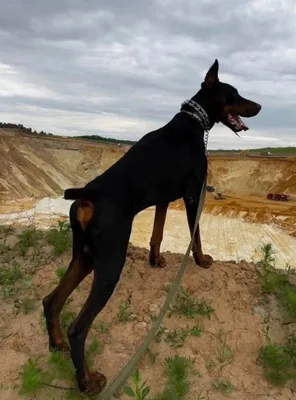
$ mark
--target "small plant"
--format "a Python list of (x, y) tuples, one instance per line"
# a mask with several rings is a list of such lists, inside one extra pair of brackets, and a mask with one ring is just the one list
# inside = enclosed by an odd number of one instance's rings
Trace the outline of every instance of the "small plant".
[(160, 353), (153, 353), (148, 347), (147, 349), (147, 353), (149, 357), (152, 364), (155, 364), (157, 356)]
[(68, 309), (67, 305), (65, 305), (61, 313), (60, 318), (60, 323), (62, 331), (64, 335), (67, 335), (67, 331), (69, 327), (74, 319), (76, 314), (72, 311)]
[(214, 390), (217, 391), (221, 392), (223, 395), (227, 395), (232, 393), (235, 389), (235, 387), (226, 379), (219, 379), (212, 384)]
[(173, 330), (168, 332), (165, 339), (169, 344), (171, 347), (176, 348), (180, 348), (184, 346), (184, 343), (187, 338), (189, 333), (188, 330), (184, 329), (179, 329), (181, 330)]
[(13, 267), (7, 268), (0, 270), (0, 285), (11, 285), (15, 283), (22, 277), (22, 273), (20, 269), (19, 265), (15, 264)]
[(100, 321), (94, 325), (94, 329), (99, 333), (108, 333), (110, 329), (111, 323), (106, 322), (102, 321)]
[(274, 266), (274, 259), (273, 255), (274, 253), (271, 244), (268, 244), (261, 247), (263, 257), (259, 264), (263, 266), (264, 270), (262, 281), (262, 287), (264, 292), (268, 294), (274, 294), (277, 298), (281, 305), (284, 307), (291, 317), (296, 318), (296, 287), (289, 282), (288, 274), (292, 271), (294, 273), (291, 268), (286, 268), (286, 273), (281, 272), (276, 270)]
[(213, 360), (207, 360), (205, 364), (207, 370), (211, 370), (212, 368), (216, 366), (216, 362)]
[(141, 376), (138, 368), (136, 371), (132, 374), (131, 379), (134, 385), (134, 389), (129, 386), (124, 386), (123, 389), (124, 392), (127, 396), (135, 398), (137, 400), (145, 400), (149, 394), (150, 392), (150, 387), (146, 385), (146, 381), (142, 383), (141, 382)]
[(67, 269), (67, 268), (63, 266), (59, 266), (56, 270), (55, 272), (58, 279), (61, 280), (63, 279), (66, 273)]
[(233, 353), (227, 343), (227, 334), (220, 328), (217, 335), (217, 358), (220, 363), (229, 362), (233, 361)]
[(181, 288), (177, 294), (173, 305), (169, 309), (169, 317), (174, 314), (187, 316), (185, 317), (192, 319), (198, 314), (204, 316), (210, 317), (214, 310), (209, 303), (204, 300), (199, 301), (193, 298), (191, 294), (186, 290)]
[(45, 383), (49, 383), (49, 376), (43, 372), (37, 365), (36, 361), (30, 358), (29, 358), (27, 362), (21, 367), (20, 373), (21, 385), (20, 390), (20, 394), (25, 395), (34, 395)]
[(20, 234), (18, 235), (19, 239), (19, 241), (17, 245), (20, 253), (23, 256), (25, 256), (29, 247), (34, 247), (38, 241), (38, 240), (42, 238), (42, 232), (37, 230), (34, 228), (30, 228), (26, 230), (25, 230)]
[(157, 331), (155, 337), (156, 342), (159, 342), (157, 343), (161, 342), (162, 338), (165, 333), (165, 328), (161, 326), (160, 326)]
[(133, 319), (133, 313), (130, 309), (130, 303), (127, 299), (127, 301), (122, 303), (120, 306), (120, 310), (117, 315), (116, 318), (116, 322), (119, 323), (125, 322), (129, 321)]
[(296, 380), (296, 336), (291, 336), (288, 340), (286, 344), (282, 344), (270, 343), (260, 348), (258, 360), (264, 369), (266, 378), (269, 382), (275, 386), (283, 386), (290, 380)]
[(28, 314), (36, 309), (36, 302), (34, 299), (28, 298), (23, 298), (20, 303), (19, 310), (24, 314)]
[(53, 246), (53, 253), (56, 257), (62, 254), (71, 247), (71, 233), (70, 229), (64, 227), (64, 225), (59, 226), (58, 228), (53, 228), (48, 231), (46, 235), (46, 239), (48, 243), (49, 244)]
[(75, 372), (74, 371), (72, 362), (70, 358), (62, 352), (57, 351), (53, 351), (50, 355), (48, 362), (48, 366), (51, 367), (51, 374), (52, 372), (54, 378), (59, 378), (69, 380), (74, 380), (75, 376)]
[(177, 330), (173, 330), (168, 332), (165, 339), (169, 344), (170, 346), (175, 348), (179, 348), (184, 346), (185, 341), (189, 335), (196, 336), (200, 336), (201, 332), (200, 326), (196, 325), (192, 328), (183, 329)]
[(22, 277), (23, 276), (21, 271), (19, 265), (15, 264), (14, 266), (10, 266), (1, 270), (0, 271), (0, 285), (2, 289), (3, 295), (5, 297), (9, 297), (13, 295), (15, 291), (15, 285)]
[(200, 376), (200, 372), (194, 369), (194, 359), (192, 359), (176, 355), (177, 356), (166, 358), (165, 361), (165, 365), (164, 370), (165, 380), (164, 399), (184, 399), (187, 394), (189, 394), (190, 390), (191, 380), (193, 377)]

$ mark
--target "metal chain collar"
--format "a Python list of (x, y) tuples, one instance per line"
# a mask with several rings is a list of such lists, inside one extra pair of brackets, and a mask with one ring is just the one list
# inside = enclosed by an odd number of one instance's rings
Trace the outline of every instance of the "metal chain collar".
[[(181, 104), (181, 112), (184, 112), (191, 116), (194, 119), (198, 121), (204, 130), (205, 132), (204, 142), (205, 144), (205, 149), (207, 149), (208, 141), (209, 138), (210, 122), (208, 115), (206, 112), (198, 103), (191, 99), (187, 99), (189, 100), (186, 100)], [(193, 108), (193, 112), (186, 110), (182, 109), (183, 105), (184, 106), (187, 105)]]

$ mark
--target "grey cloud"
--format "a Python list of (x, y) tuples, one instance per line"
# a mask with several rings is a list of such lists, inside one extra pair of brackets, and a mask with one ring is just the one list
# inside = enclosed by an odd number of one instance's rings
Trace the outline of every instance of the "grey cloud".
[[(13, 117), (14, 107), (18, 108), (17, 119), (26, 114), (25, 107), (37, 106), (39, 119), (44, 113), (44, 123), (50, 123), (46, 116), (46, 110), (57, 116), (54, 127), (60, 123), (65, 131), (73, 132), (73, 125), (64, 121), (77, 113), (83, 113), (91, 119), (98, 117), (90, 130), (89, 125), (76, 119), (77, 125), (74, 131), (82, 134), (88, 132), (110, 135), (110, 133), (131, 139), (130, 135), (135, 135), (128, 127), (119, 133), (109, 125), (104, 127), (98, 122), (101, 114), (112, 113), (123, 120), (133, 119), (138, 126), (139, 135), (145, 133), (150, 127), (166, 123), (179, 109), (181, 102), (196, 92), (207, 69), (215, 58), (219, 58), (221, 76), (237, 87), (242, 94), (263, 104), (262, 112), (253, 120), (248, 121), (250, 128), (263, 136), (270, 135), (276, 129), (287, 130), (287, 138), (294, 136), (291, 130), (295, 123), (296, 83), (296, 56), (288, 49), (295, 47), (293, 30), (296, 11), (291, 0), (280, 6), (275, 0), (267, 9), (260, 9), (257, 2), (249, 0), (238, 6), (237, 1), (229, 0), (224, 2), (202, 1), (158, 0), (147, 3), (142, 0), (136, 2), (115, 0), (98, 2), (93, 0), (82, 2), (77, 0), (42, 2), (35, 0), (25, 2), (0, 0), (0, 63), (11, 66), (27, 82), (50, 90), (54, 95), (42, 99), (17, 95), (1, 98), (0, 115)], [(231, 147), (232, 136), (227, 136), (226, 140)], [(51, 131), (51, 126), (44, 126), (40, 129)], [(34, 128), (34, 121), (32, 112), (30, 125)], [(13, 79), (5, 74), (4, 79)], [(217, 139), (213, 146), (219, 145)], [(61, 110), (65, 116), (61, 117)]]

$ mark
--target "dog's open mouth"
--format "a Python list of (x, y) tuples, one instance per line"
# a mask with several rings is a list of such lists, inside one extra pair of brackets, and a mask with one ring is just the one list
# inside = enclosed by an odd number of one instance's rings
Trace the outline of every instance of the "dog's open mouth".
[(238, 115), (234, 114), (232, 114), (228, 113), (227, 117), (228, 121), (233, 127), (236, 132), (239, 132), (243, 130), (245, 131), (249, 129), (244, 123)]

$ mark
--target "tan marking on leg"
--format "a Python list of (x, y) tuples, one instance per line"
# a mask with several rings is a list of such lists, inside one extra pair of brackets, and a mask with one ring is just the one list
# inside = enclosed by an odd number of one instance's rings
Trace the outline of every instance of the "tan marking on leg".
[(80, 223), (83, 231), (85, 231), (89, 222), (92, 218), (94, 214), (94, 206), (92, 202), (87, 200), (79, 200), (77, 212), (77, 219)]

